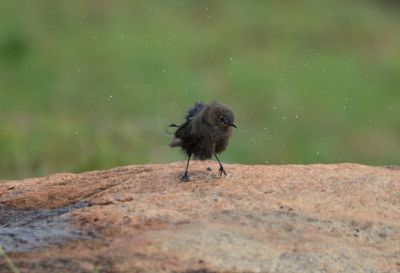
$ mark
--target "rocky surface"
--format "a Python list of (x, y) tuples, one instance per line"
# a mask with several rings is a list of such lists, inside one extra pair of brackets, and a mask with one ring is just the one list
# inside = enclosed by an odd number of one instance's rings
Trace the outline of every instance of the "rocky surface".
[[(96, 171), (79, 174), (56, 174), (45, 177), (0, 183), (0, 242), (21, 272), (255, 272), (400, 272), (400, 168), (372, 167), (354, 164), (322, 165), (292, 165), (268, 166), (226, 165), (229, 176), (220, 178), (217, 174), (218, 166), (214, 161), (191, 163), (191, 183), (179, 183), (185, 162), (162, 165), (129, 166), (103, 171)], [(0, 256), (0, 273), (12, 272)]]

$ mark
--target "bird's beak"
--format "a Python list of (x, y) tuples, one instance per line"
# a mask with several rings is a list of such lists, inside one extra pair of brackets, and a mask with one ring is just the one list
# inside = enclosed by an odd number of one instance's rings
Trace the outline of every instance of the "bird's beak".
[(238, 127), (234, 124), (234, 123), (232, 123), (230, 124), (228, 125), (233, 127), (236, 128)]

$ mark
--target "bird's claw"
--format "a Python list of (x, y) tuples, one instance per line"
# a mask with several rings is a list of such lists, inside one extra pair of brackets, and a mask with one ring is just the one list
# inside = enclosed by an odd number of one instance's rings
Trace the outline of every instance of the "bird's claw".
[(219, 169), (220, 176), (222, 176), (222, 174), (226, 176), (227, 174), (223, 167), (221, 166)]
[(185, 173), (180, 179), (180, 182), (189, 182), (189, 178), (188, 174)]

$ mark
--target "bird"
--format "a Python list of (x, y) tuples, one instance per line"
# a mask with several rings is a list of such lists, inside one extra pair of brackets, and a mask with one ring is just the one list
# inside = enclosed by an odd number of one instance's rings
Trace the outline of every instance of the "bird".
[(182, 182), (188, 182), (189, 180), (188, 170), (191, 157), (193, 157), (202, 160), (210, 159), (214, 155), (220, 166), (219, 171), (220, 175), (228, 175), (217, 155), (226, 149), (231, 135), (234, 128), (238, 127), (234, 124), (235, 118), (233, 112), (225, 106), (216, 102), (212, 102), (207, 104), (196, 102), (194, 106), (190, 108), (185, 118), (186, 120), (182, 125), (171, 124), (170, 127), (176, 127), (173, 140), (170, 144), (171, 147), (181, 147), (184, 152), (188, 155), (185, 171), (180, 180)]

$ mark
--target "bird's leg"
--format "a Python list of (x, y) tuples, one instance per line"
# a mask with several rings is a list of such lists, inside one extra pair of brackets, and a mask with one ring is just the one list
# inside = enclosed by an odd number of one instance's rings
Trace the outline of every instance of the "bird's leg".
[(191, 158), (191, 153), (190, 155), (189, 153), (188, 158), (185, 171), (183, 176), (182, 176), (180, 180), (182, 181), (180, 182), (187, 182), (189, 181), (188, 170), (190, 158)]
[(219, 163), (220, 166), (219, 171), (221, 176), (223, 175), (221, 174), (227, 175), (227, 174), (221, 162), (218, 158), (215, 152), (214, 155), (215, 157)]

